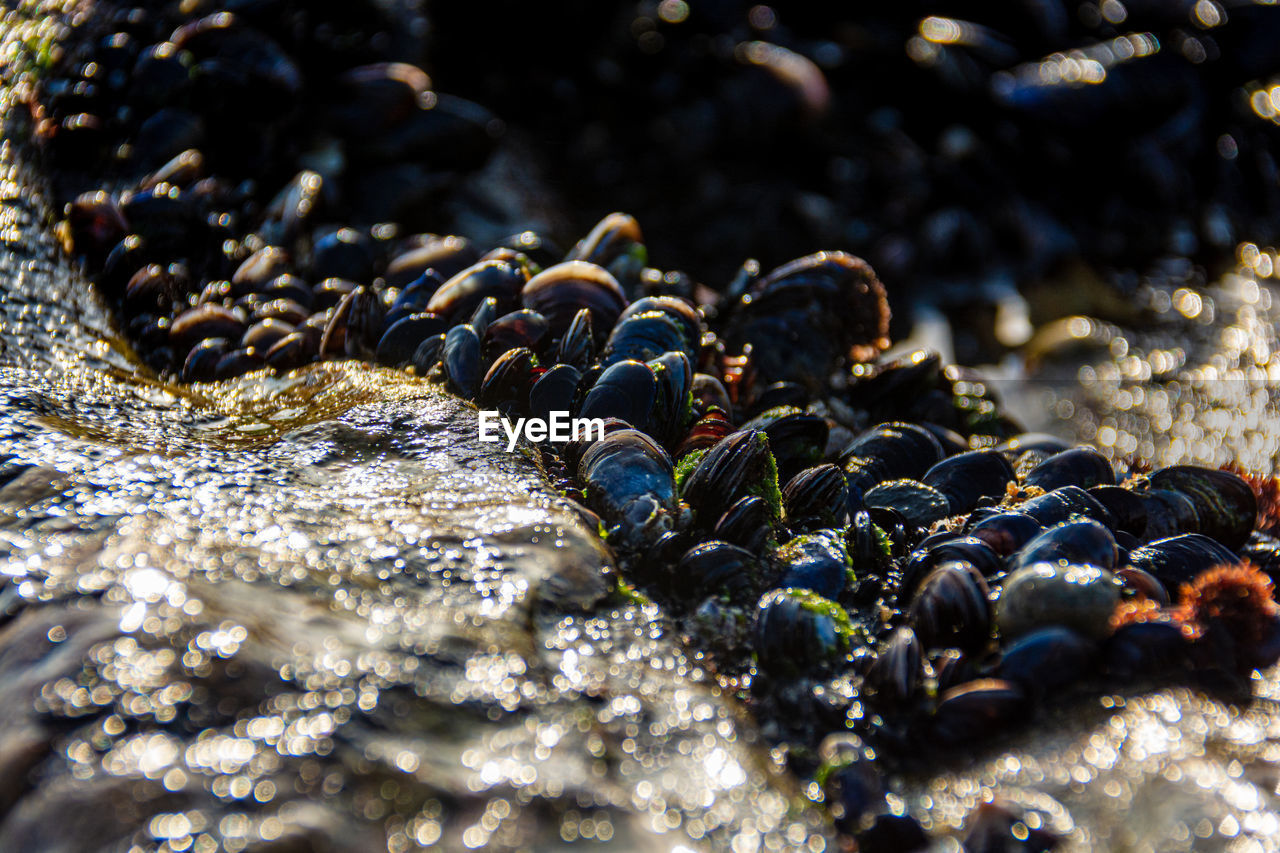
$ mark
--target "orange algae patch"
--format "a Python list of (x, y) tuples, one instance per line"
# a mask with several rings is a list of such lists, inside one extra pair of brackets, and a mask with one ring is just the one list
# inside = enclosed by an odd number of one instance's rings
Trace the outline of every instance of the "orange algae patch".
[(1189, 640), (1197, 639), (1203, 632), (1197, 625), (1186, 620), (1185, 614), (1181, 608), (1166, 609), (1161, 607), (1157, 602), (1145, 597), (1137, 597), (1118, 603), (1109, 623), (1113, 632), (1127, 625), (1154, 622), (1168, 622), (1178, 625), (1183, 635)]
[(1261, 643), (1271, 630), (1278, 611), (1270, 578), (1250, 562), (1246, 561), (1235, 565), (1223, 565), (1205, 571), (1190, 583), (1183, 586), (1180, 594), (1178, 610), (1187, 622), (1206, 628), (1217, 626), (1224, 628), (1236, 642), (1248, 647)]

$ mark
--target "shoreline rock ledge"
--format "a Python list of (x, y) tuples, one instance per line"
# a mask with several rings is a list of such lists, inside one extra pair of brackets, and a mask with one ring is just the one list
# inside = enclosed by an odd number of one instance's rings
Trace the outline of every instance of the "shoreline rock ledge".
[(276, 853), (489, 849), (555, 850), (576, 839), (624, 849), (825, 849), (831, 830), (779, 769), (736, 704), (720, 695), (666, 633), (657, 608), (617, 594), (609, 554), (579, 511), (549, 488), (535, 463), (476, 441), (474, 409), (423, 382), (358, 365), (322, 364), (283, 380), (252, 376), (216, 386), (167, 387), (145, 377), (87, 285), (44, 229), (41, 195), (15, 144), (0, 145), (0, 705), (0, 849), (50, 851), (244, 851)]

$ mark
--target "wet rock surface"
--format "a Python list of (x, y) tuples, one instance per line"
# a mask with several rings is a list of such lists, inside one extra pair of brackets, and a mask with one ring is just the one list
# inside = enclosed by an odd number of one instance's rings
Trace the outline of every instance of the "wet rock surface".
[[(813, 822), (788, 814), (791, 802), (758, 749), (743, 741), (737, 713), (704, 684), (663, 631), (655, 610), (611, 599), (610, 558), (579, 514), (548, 490), (534, 464), (475, 444), (473, 410), (431, 388), (341, 368), (303, 380), (311, 403), (285, 428), (230, 420), (206, 402), (82, 367), (5, 370), (5, 484), (2, 490), (6, 552), (4, 650), (6, 818), (0, 828), (3, 849), (160, 849), (165, 840), (231, 849), (400, 850), (438, 839), (445, 846), (539, 846), (578, 836), (645, 850), (664, 833), (691, 841), (742, 834), (808, 840)], [(249, 381), (239, 389), (276, 414), (292, 390)], [(39, 264), (21, 279), (5, 274), (6, 287), (56, 282)]]
[[(0, 849), (405, 850), (426, 846), (555, 849), (572, 840), (629, 849), (822, 847), (826, 830), (772, 767), (749, 721), (714, 690), (666, 632), (657, 610), (614, 593), (608, 555), (578, 512), (548, 489), (536, 464), (475, 446), (473, 410), (421, 382), (354, 365), (321, 365), (288, 381), (252, 375), (236, 383), (179, 389), (142, 379), (87, 288), (38, 228), (43, 208), (6, 147), (3, 220), (3, 416), (5, 577), (0, 653), (4, 693)], [(1268, 849), (1275, 829), (1276, 709), (1270, 679), (1260, 679), (1253, 704), (1232, 706), (1183, 689), (1071, 701), (1013, 740), (955, 757), (953, 772), (895, 781), (896, 801), (954, 848), (976, 819), (971, 809), (991, 797), (1023, 810), (1024, 828), (1061, 833), (1067, 849)], [(1166, 464), (1184, 458), (1175, 446), (1162, 452)]]
[[(87, 286), (44, 231), (38, 186), (8, 143), (4, 148), (1, 271), (4, 341), (0, 526), (4, 550), (0, 754), (3, 777), (0, 850), (405, 850), (423, 847), (553, 849), (575, 839), (637, 850), (689, 845), (824, 846), (822, 827), (778, 773), (735, 707), (705, 683), (664, 630), (656, 610), (616, 594), (610, 558), (585, 515), (549, 489), (536, 463), (476, 443), (474, 409), (422, 382), (359, 366), (325, 366), (286, 382), (251, 376), (239, 383), (176, 389), (143, 378)], [(10, 20), (7, 39), (31, 36)]]

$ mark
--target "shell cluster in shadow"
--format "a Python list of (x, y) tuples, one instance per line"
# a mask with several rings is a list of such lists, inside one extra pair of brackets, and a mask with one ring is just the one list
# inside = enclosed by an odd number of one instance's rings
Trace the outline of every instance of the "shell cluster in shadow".
[[(1026, 282), (1071, 259), (1132, 270), (1161, 255), (1221, 258), (1241, 239), (1275, 241), (1280, 201), (1273, 178), (1280, 130), (1272, 97), (1280, 70), (1280, 10), (1265, 2), (1073, 2), (1022, 0), (1004, 3), (923, 0), (889, 4), (796, 4), (639, 2), (556, 4), (555, 10), (511, 0), (487, 4), (451, 4), (432, 11), (438, 24), (429, 49), (450, 82), (532, 134), (575, 203), (598, 209), (625, 209), (643, 221), (655, 250), (668, 257), (676, 245), (683, 263), (705, 277), (728, 274), (736, 259), (750, 254), (772, 265), (808, 250), (814, 238), (859, 254), (896, 285), (933, 300), (972, 301), (994, 277)], [(512, 25), (500, 28), (485, 25), (492, 14)]]
[[(1257, 528), (1258, 499), (1249, 482), (1231, 473), (1187, 466), (1148, 472), (1047, 436), (1020, 433), (979, 377), (926, 351), (889, 357), (889, 297), (868, 263), (840, 250), (810, 254), (768, 270), (748, 260), (729, 284), (712, 291), (684, 273), (651, 267), (639, 222), (614, 212), (566, 251), (532, 230), (490, 244), (393, 225), (487, 161), (502, 124), (481, 106), (437, 92), (424, 71), (398, 58), (394, 28), (367, 4), (296, 8), (289, 4), (237, 4), (233, 11), (193, 2), (185, 16), (124, 12), (43, 88), (35, 127), (55, 166), (110, 173), (113, 183), (78, 195), (67, 205), (65, 232), (144, 361), (167, 381), (208, 383), (258, 371), (289, 373), (317, 360), (356, 359), (414, 372), (511, 419), (568, 413), (605, 420), (605, 437), (537, 446), (549, 475), (595, 514), (629, 584), (663, 604), (700, 659), (751, 707), (799, 774), (814, 779), (840, 825), (868, 850), (905, 850), (924, 841), (921, 827), (892, 808), (883, 767), (921, 767), (1030, 719), (1039, 704), (1143, 681), (1184, 680), (1227, 689), (1280, 654), (1280, 636), (1268, 574), (1280, 569), (1280, 541)], [(959, 76), (998, 45), (984, 29), (929, 48)], [(975, 821), (970, 850), (1005, 849), (1018, 818), (992, 806)], [(1006, 95), (1024, 109), (1048, 109), (1067, 94), (1014, 81)]]

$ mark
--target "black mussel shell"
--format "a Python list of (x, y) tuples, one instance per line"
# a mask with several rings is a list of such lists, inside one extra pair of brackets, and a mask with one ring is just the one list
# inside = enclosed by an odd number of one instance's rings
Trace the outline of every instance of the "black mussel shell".
[[(717, 519), (740, 498), (757, 489), (764, 489), (766, 493), (759, 496), (771, 501), (779, 499), (775, 470), (767, 439), (764, 433), (754, 430), (740, 430), (729, 435), (708, 450), (685, 481), (683, 487), (683, 497), (692, 506), (697, 517), (703, 523), (711, 523), (711, 519)], [(775, 517), (778, 511), (771, 506)]]
[(577, 368), (563, 363), (552, 367), (536, 379), (529, 391), (528, 408), (531, 416), (549, 421), (553, 412), (571, 412), (581, 375)]
[(506, 416), (517, 416), (527, 411), (529, 395), (533, 381), (534, 358), (530, 350), (520, 347), (509, 350), (493, 362), (482, 381), (480, 387), (478, 402), (481, 407), (496, 409)]
[(696, 348), (687, 345), (680, 326), (663, 312), (649, 311), (629, 316), (615, 325), (606, 342), (601, 361), (606, 366), (628, 359), (642, 361), (653, 359), (667, 352), (682, 352), (691, 360), (696, 357)]
[(754, 283), (730, 309), (725, 328), (726, 343), (731, 352), (740, 352), (749, 343), (757, 371), (769, 381), (795, 381), (811, 388), (820, 388), (843, 360), (868, 361), (887, 346), (889, 311), (884, 288), (864, 260), (839, 252), (821, 252), (785, 264)]
[(1172, 602), (1168, 591), (1163, 584), (1147, 571), (1131, 566), (1126, 566), (1117, 570), (1115, 574), (1126, 590), (1151, 600), (1162, 606), (1167, 606)]
[(870, 412), (894, 411), (901, 412), (905, 407), (914, 414), (919, 403), (937, 395), (945, 382), (941, 357), (938, 353), (927, 350), (919, 350), (891, 360), (854, 365), (850, 377), (849, 399), (851, 403)]
[(847, 485), (843, 472), (835, 464), (824, 464), (803, 470), (788, 481), (782, 492), (783, 502), (787, 512), (788, 525), (795, 529), (816, 529), (826, 527), (834, 528), (843, 527), (847, 518), (848, 508)]
[(214, 379), (217, 362), (230, 350), (231, 342), (225, 337), (205, 338), (189, 350), (180, 373), (180, 379), (184, 382), (206, 382)]
[[(1117, 486), (1096, 486), (1087, 490), (1090, 495), (1106, 508), (1113, 518), (1115, 532), (1124, 531), (1141, 538), (1147, 523), (1147, 507), (1143, 495), (1128, 488)], [(1193, 532), (1191, 531), (1174, 531), (1178, 532)]]
[(469, 317), (486, 298), (495, 298), (498, 312), (505, 313), (519, 308), (518, 300), (521, 289), (526, 284), (526, 274), (522, 268), (500, 260), (488, 260), (479, 262), (461, 271), (448, 280), (435, 292), (427, 303), (426, 310), (455, 321)]
[(995, 673), (997, 677), (1019, 684), (1031, 695), (1042, 695), (1058, 689), (1088, 674), (1096, 649), (1094, 645), (1069, 628), (1058, 626), (1050, 626), (1022, 635), (1007, 645), (1003, 650)]
[(1050, 526), (1070, 520), (1074, 516), (1078, 515), (1091, 518), (1110, 528), (1114, 528), (1114, 519), (1109, 511), (1095, 498), (1078, 486), (1064, 486), (1048, 493), (1027, 500), (1018, 505), (1015, 509), (1030, 516), (1043, 525)]
[(103, 191), (82, 194), (67, 206), (66, 215), (74, 250), (78, 254), (87, 255), (94, 263), (103, 261), (114, 247), (126, 237), (129, 229), (128, 224), (119, 208), (109, 194)]
[(1028, 451), (1035, 451), (1041, 454), (1046, 458), (1070, 449), (1070, 443), (1059, 437), (1046, 433), (1020, 433), (1009, 438), (997, 445), (994, 449), (1004, 455), (1012, 463)]
[(1037, 535), (1011, 558), (1008, 569), (1012, 570), (1039, 562), (1063, 562), (1098, 566), (1109, 570), (1115, 568), (1118, 555), (1115, 539), (1106, 527), (1090, 519), (1066, 522), (1047, 529)]
[(714, 409), (705, 414), (694, 423), (676, 449), (676, 458), (682, 458), (692, 452), (712, 447), (724, 438), (736, 430), (723, 411)]
[(887, 534), (874, 523), (869, 510), (861, 510), (853, 514), (852, 521), (846, 531), (846, 546), (851, 559), (854, 571), (860, 584), (867, 579), (883, 580), (884, 576), (892, 566), (892, 544)]
[(140, 235), (153, 250), (165, 252), (182, 253), (203, 247), (192, 242), (203, 234), (207, 236), (207, 228), (199, 218), (197, 206), (189, 195), (168, 184), (159, 184), (147, 191), (123, 195), (120, 204), (120, 210), (134, 233)]
[(971, 564), (953, 560), (941, 565), (922, 581), (912, 601), (909, 612), (909, 621), (924, 648), (931, 649), (954, 647), (970, 652), (982, 651), (991, 637), (991, 610), (988, 587), (981, 573)]
[(493, 358), (514, 347), (526, 347), (535, 353), (541, 353), (543, 343), (547, 336), (549, 327), (544, 317), (537, 312), (521, 309), (501, 316), (488, 324), (482, 337), (483, 349), (486, 358)]
[(974, 509), (982, 498), (1004, 498), (1008, 484), (1015, 479), (1012, 468), (1003, 456), (992, 450), (976, 450), (962, 453), (946, 458), (932, 466), (921, 479), (922, 483), (935, 489), (946, 497), (952, 514), (968, 513)]
[(140, 269), (129, 279), (125, 289), (125, 308), (128, 313), (135, 316), (146, 313), (159, 313), (168, 314), (172, 306), (182, 295), (181, 283), (170, 270), (158, 264), (150, 264)]
[(633, 429), (615, 429), (588, 447), (578, 461), (578, 479), (586, 484), (588, 504), (618, 529), (620, 543), (652, 543), (671, 528), (669, 514), (676, 506), (676, 494), (671, 460), (664, 450), (643, 433)]
[(995, 621), (1002, 638), (1006, 642), (1040, 628), (1053, 625), (1067, 627), (1090, 639), (1102, 639), (1110, 632), (1110, 623), (1121, 594), (1120, 583), (1109, 570), (1095, 566), (1054, 562), (1040, 562), (1016, 569), (1003, 579), (995, 610)]
[(231, 283), (225, 280), (209, 281), (195, 298), (196, 305), (203, 304), (218, 304), (228, 307), (252, 311), (262, 304), (265, 298), (263, 294), (255, 292), (233, 299)]
[(628, 360), (613, 365), (603, 371), (586, 395), (579, 410), (579, 416), (585, 418), (601, 418), (614, 417), (625, 421), (640, 430), (648, 431), (658, 391), (658, 382), (652, 370), (646, 363)]
[(498, 307), (496, 297), (486, 297), (474, 310), (468, 322), (482, 338), (487, 330), (490, 323), (498, 317)]
[(1185, 495), (1193, 503), (1199, 524), (1199, 532), (1216, 540), (1231, 549), (1238, 549), (1244, 545), (1256, 522), (1257, 512), (1257, 500), (1249, 484), (1239, 477), (1228, 472), (1190, 466), (1175, 466), (1152, 473), (1149, 478), (1151, 486), (1157, 489), (1166, 489)]
[(335, 278), (328, 278), (312, 286), (313, 302), (313, 307), (319, 310), (338, 306), (345, 297), (356, 289), (357, 284), (348, 280)]
[(810, 402), (812, 395), (807, 387), (797, 382), (779, 381), (768, 385), (762, 389), (756, 388), (754, 382), (751, 391), (748, 413), (752, 418), (772, 410), (782, 408), (801, 410)]
[(568, 261), (549, 268), (529, 279), (520, 292), (523, 307), (540, 312), (548, 320), (552, 336), (564, 335), (580, 309), (590, 310), (596, 336), (611, 329), (627, 304), (627, 299), (617, 281), (604, 268), (582, 261)]
[(334, 186), (317, 172), (305, 170), (296, 175), (276, 196), (267, 206), (259, 233), (268, 243), (276, 245), (292, 244), (309, 224), (325, 213), (326, 209), (333, 204)]
[(673, 580), (674, 590), (687, 600), (698, 600), (708, 595), (723, 596), (733, 602), (743, 603), (755, 600), (758, 594), (761, 577), (759, 561), (751, 551), (727, 542), (711, 540), (699, 544), (688, 550), (677, 563)]
[(638, 276), (647, 259), (643, 238), (638, 222), (631, 216), (625, 213), (615, 212), (604, 217), (566, 256), (567, 261), (586, 261), (607, 269), (621, 281), (630, 281)]
[(1130, 531), (1143, 543), (1180, 534), (1203, 532), (1195, 503), (1186, 494), (1168, 489), (1149, 489), (1141, 493), (1143, 526), (1139, 530)]
[(479, 337), (468, 324), (453, 326), (446, 334), (440, 356), (447, 384), (453, 392), (467, 399), (474, 399), (478, 390), (482, 367)]
[(741, 428), (762, 430), (766, 434), (777, 465), (780, 480), (787, 481), (801, 471), (821, 461), (827, 442), (829, 428), (825, 419), (793, 407), (781, 406), (769, 410), (751, 419)]
[(185, 190), (205, 176), (205, 156), (197, 149), (188, 149), (176, 155), (137, 184), (140, 190), (150, 190), (162, 183), (168, 183)]
[(1191, 642), (1186, 635), (1182, 624), (1171, 619), (1132, 623), (1120, 626), (1106, 642), (1101, 653), (1101, 668), (1106, 674), (1124, 679), (1149, 679), (1184, 673), (1191, 668)]
[(544, 267), (553, 265), (564, 257), (564, 252), (546, 237), (534, 231), (527, 230), (499, 240), (498, 246), (512, 249), (524, 255), (539, 266)]
[(451, 236), (423, 235), (397, 255), (388, 264), (383, 276), (390, 287), (405, 287), (430, 271), (434, 277), (439, 279), (439, 285), (479, 261), (480, 254), (469, 241), (462, 237)]
[(156, 351), (162, 350), (173, 352), (173, 347), (169, 345), (170, 329), (173, 321), (167, 316), (148, 313), (137, 316), (131, 319), (128, 329), (130, 334), (134, 336), (142, 347), (149, 350)]
[(276, 298), (258, 303), (252, 310), (251, 319), (255, 321), (267, 319), (275, 319), (282, 320), (296, 327), (304, 323), (310, 315), (309, 309), (292, 299), (286, 298)]
[(773, 672), (803, 674), (831, 665), (848, 651), (850, 638), (839, 613), (839, 606), (810, 592), (798, 590), (778, 589), (765, 594), (757, 604), (755, 628), (755, 648), (759, 664), (762, 668)]
[(402, 288), (396, 296), (388, 312), (387, 323), (390, 325), (406, 316), (416, 313), (425, 313), (431, 298), (444, 282), (433, 271), (429, 271)]
[(934, 650), (927, 653), (926, 658), (933, 672), (938, 694), (951, 688), (972, 680), (979, 676), (973, 657), (956, 648)]
[(872, 696), (877, 705), (904, 705), (919, 695), (924, 688), (923, 653), (922, 647), (913, 630), (907, 626), (902, 626), (894, 630), (887, 642), (878, 650), (875, 660), (865, 673), (862, 690)]
[(868, 507), (881, 507), (895, 509), (906, 522), (920, 528), (925, 528), (951, 514), (950, 506), (945, 496), (938, 491), (915, 480), (899, 479), (881, 483), (867, 491), (863, 497), (864, 504)]
[[(436, 93), (431, 107), (417, 109), (384, 133), (370, 134), (362, 129), (346, 136), (347, 150), (353, 158), (372, 164), (390, 164), (393, 168), (430, 162), (436, 173), (417, 168), (429, 177), (457, 171), (468, 171), (480, 168), (490, 155), (502, 130), (502, 124), (488, 110), (473, 102), (451, 95)], [(361, 208), (359, 204), (373, 199), (353, 199), (357, 214), (386, 210), (386, 206)], [(407, 187), (421, 191), (422, 187)]]
[(1183, 534), (1149, 543), (1130, 552), (1127, 565), (1146, 571), (1157, 579), (1170, 591), (1178, 590), (1182, 585), (1190, 582), (1202, 572), (1217, 566), (1238, 563), (1239, 559), (1234, 552), (1212, 538), (1199, 534)]
[(785, 587), (810, 590), (828, 599), (837, 599), (848, 584), (850, 568), (849, 560), (842, 538), (831, 531), (820, 531), (799, 536), (778, 548), (774, 560), (780, 575), (779, 584)]
[(442, 355), (447, 337), (445, 332), (426, 337), (414, 351), (411, 361), (415, 371), (420, 376), (427, 376), (435, 365), (439, 362)]
[(716, 522), (711, 534), (718, 538), (740, 546), (754, 553), (761, 553), (773, 535), (773, 519), (768, 503), (761, 497), (749, 495), (735, 502)]
[(360, 66), (344, 72), (336, 78), (332, 103), (325, 107), (325, 117), (337, 133), (347, 134), (357, 131), (369, 133), (383, 132), (406, 120), (411, 113), (428, 106), (432, 103), (431, 81), (427, 74), (415, 66), (406, 63), (386, 62)]
[(1000, 679), (978, 679), (951, 688), (942, 694), (932, 722), (932, 737), (943, 746), (962, 746), (977, 740), (1008, 729), (1027, 715), (1028, 701), (1024, 690), (1014, 683)]
[[(341, 329), (342, 345), (338, 347), (336, 337), (327, 342), (322, 342), (321, 351), (323, 356), (341, 352), (350, 357), (366, 361), (374, 361), (378, 344), (383, 334), (385, 310), (379, 296), (370, 288), (362, 285), (355, 288), (340, 301), (330, 323), (330, 328)], [(330, 331), (326, 328), (326, 338)]]
[(365, 361), (374, 361), (385, 327), (384, 321), (387, 311), (377, 293), (370, 287), (360, 286), (351, 292), (351, 307), (347, 316), (347, 335), (343, 342), (348, 356)]
[(279, 340), (265, 352), (264, 359), (267, 365), (280, 372), (285, 372), (301, 366), (311, 361), (316, 354), (315, 342), (306, 332), (296, 331)]
[(376, 353), (376, 359), (379, 364), (391, 367), (401, 366), (409, 362), (420, 344), (429, 337), (444, 333), (447, 328), (446, 320), (436, 315), (424, 312), (405, 316), (386, 329), (378, 343)]
[(264, 363), (262, 354), (251, 348), (242, 347), (229, 351), (221, 357), (215, 368), (215, 379), (225, 379), (237, 377), (261, 368)]
[(1115, 485), (1115, 475), (1110, 463), (1102, 454), (1092, 448), (1077, 447), (1050, 456), (1030, 470), (1023, 481), (1023, 486), (1034, 486), (1050, 491), (1066, 486), (1075, 486), (1085, 489), (1095, 486)]
[(255, 252), (242, 262), (231, 277), (232, 294), (238, 297), (253, 292), (259, 292), (271, 281), (290, 272), (291, 261), (289, 253), (283, 248), (276, 246), (267, 246)]
[(234, 341), (239, 341), (246, 329), (244, 318), (237, 312), (219, 305), (205, 304), (190, 309), (175, 318), (169, 329), (169, 341), (175, 352), (187, 352), (201, 339), (222, 337)]
[(892, 479), (917, 478), (924, 475), (931, 467), (942, 459), (942, 449), (936, 438), (928, 431), (914, 424), (884, 423), (872, 428), (855, 439), (841, 454), (842, 463), (849, 478), (850, 487), (856, 491), (855, 499), (861, 500), (862, 493), (881, 482)]
[(951, 429), (932, 422), (925, 422), (920, 425), (930, 432), (938, 441), (944, 453), (944, 458), (948, 458), (969, 452), (969, 444), (965, 437)]
[(909, 597), (922, 579), (939, 566), (948, 561), (957, 560), (973, 565), (984, 577), (992, 578), (1004, 571), (1004, 560), (984, 541), (972, 536), (959, 536), (944, 533), (938, 540), (921, 544), (909, 557), (902, 573), (901, 590), (904, 596)]
[(291, 274), (284, 273), (264, 283), (256, 285), (252, 290), (236, 295), (236, 287), (227, 281), (219, 281), (209, 282), (201, 293), (199, 301), (222, 301), (225, 305), (229, 299), (234, 299), (234, 305), (253, 312), (265, 304), (285, 299), (309, 312), (315, 303), (315, 294), (312, 287)]
[(593, 360), (595, 349), (592, 314), (589, 308), (581, 308), (573, 317), (560, 340), (555, 357), (556, 362), (571, 365), (585, 371)]
[(1025, 513), (1014, 511), (1007, 511), (992, 514), (982, 519), (968, 529), (968, 535), (983, 541), (993, 549), (998, 555), (1006, 557), (1016, 552), (1044, 529), (1040, 523)]
[(841, 732), (826, 736), (819, 746), (819, 757), (822, 769), (819, 774), (825, 778), (823, 792), (838, 826), (845, 832), (852, 833), (867, 829), (876, 815), (885, 809), (885, 789), (875, 764), (875, 754), (853, 733)]
[(251, 347), (263, 353), (267, 352), (276, 342), (295, 331), (295, 327), (287, 322), (273, 318), (268, 318), (256, 322), (246, 330), (241, 339), (241, 345), (245, 347)]
[[(595, 446), (601, 439), (598, 431), (593, 430), (567, 442), (561, 450), (562, 457), (566, 465), (581, 476), (582, 472), (578, 467), (584, 454)], [(612, 433), (627, 430), (635, 430), (628, 423), (615, 418), (605, 418), (604, 423), (604, 436), (608, 438)], [(643, 448), (648, 453), (656, 443), (649, 436), (645, 435), (646, 442)]]
[(677, 324), (681, 330), (686, 352), (692, 360), (696, 360), (697, 352), (701, 342), (704, 330), (704, 323), (698, 311), (690, 301), (679, 297), (669, 296), (648, 296), (639, 299), (627, 306), (620, 315), (616, 325), (620, 325), (632, 316), (655, 311), (662, 314)]
[(723, 384), (718, 378), (704, 373), (694, 373), (692, 388), (693, 401), (695, 408), (700, 415), (713, 408), (718, 408), (725, 412), (731, 412), (732, 406), (728, 393)]
[(653, 433), (667, 446), (674, 444), (683, 434), (692, 416), (690, 405), (690, 393), (693, 375), (691, 363), (683, 352), (668, 352), (647, 363), (655, 375), (657, 386), (651, 423)]
[(156, 262), (162, 259), (162, 254), (137, 234), (129, 234), (111, 249), (103, 263), (103, 269), (97, 280), (97, 285), (102, 292), (115, 297), (123, 294), (129, 281), (138, 270), (150, 263)]
[(374, 277), (375, 255), (372, 240), (367, 235), (350, 228), (340, 228), (316, 240), (312, 248), (310, 259), (310, 277), (314, 280), (335, 277), (362, 283), (370, 283)]

